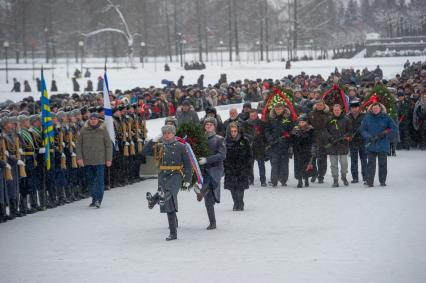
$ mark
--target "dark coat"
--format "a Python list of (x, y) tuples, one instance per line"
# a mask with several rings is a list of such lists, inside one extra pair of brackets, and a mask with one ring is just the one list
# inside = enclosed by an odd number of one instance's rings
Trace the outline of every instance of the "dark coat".
[(396, 125), (394, 121), (387, 115), (383, 109), (379, 114), (375, 115), (371, 112), (368, 113), (364, 119), (359, 130), (361, 134), (364, 138), (367, 144), (371, 141), (371, 139), (382, 133), (387, 129), (390, 130), (389, 134), (384, 136), (384, 137), (376, 142), (370, 144), (366, 147), (367, 151), (379, 153), (384, 152), (388, 153), (390, 149), (390, 139), (397, 134), (398, 130)]
[(177, 111), (176, 114), (176, 118), (178, 121), (178, 125), (180, 125), (184, 123), (193, 123), (198, 125), (200, 123), (198, 115), (193, 109), (190, 110), (186, 112), (182, 111)]
[(311, 162), (312, 152), (312, 148), (314, 136), (314, 131), (312, 126), (308, 125), (307, 127), (301, 128), (298, 126), (294, 127), (291, 133), (291, 141), (293, 146), (294, 158), (294, 171), (296, 179), (306, 178), (311, 175), (306, 170), (306, 166)]
[(308, 121), (310, 125), (314, 128), (314, 142), (317, 146), (319, 148), (323, 147), (327, 144), (329, 139), (327, 130), (326, 130), (330, 115), (328, 106), (326, 105), (324, 110), (320, 111), (316, 109), (315, 105), (314, 104), (313, 109), (309, 114), (308, 117)]
[(267, 143), (265, 135), (265, 129), (266, 125), (261, 119), (251, 120), (249, 119), (243, 123), (242, 128), (243, 134), (250, 142), (252, 147), (253, 157), (256, 160), (265, 160), (266, 157), (265, 154)]
[(217, 135), (213, 135), (208, 137), (208, 146), (210, 154), (207, 158), (207, 162), (205, 166), (205, 171), (203, 174), (204, 179), (210, 181), (204, 183), (201, 190), (204, 191), (208, 190), (207, 185), (212, 190), (214, 194), (215, 200), (218, 204), (220, 201), (220, 181), (224, 173), (223, 161), (225, 160), (226, 156), (226, 149), (224, 139), (222, 136)]
[(249, 178), (251, 166), (252, 154), (249, 141), (245, 136), (238, 135), (237, 139), (232, 139), (229, 135), (226, 139), (226, 158), (224, 162), (225, 177), (224, 184), (225, 189), (233, 190), (234, 189), (240, 190), (244, 190), (249, 188)]
[(348, 154), (349, 150), (349, 142), (344, 139), (346, 136), (351, 136), (352, 132), (352, 125), (350, 120), (343, 114), (338, 117), (334, 116), (330, 118), (327, 124), (327, 130), (329, 137), (329, 142), (331, 146), (327, 151), (329, 155), (344, 155)]
[(293, 151), (294, 155), (306, 155), (310, 157), (311, 156), (313, 140), (314, 140), (314, 131), (313, 126), (309, 125), (305, 128), (300, 128), (299, 126), (295, 126), (291, 132), (291, 142), (293, 147)]
[(355, 119), (351, 112), (347, 116), (351, 122), (352, 124), (352, 133), (353, 135), (352, 140), (350, 143), (351, 146), (354, 147), (358, 148), (364, 145), (364, 140), (360, 132), (359, 133), (359, 129), (363, 120), (365, 117), (365, 113), (359, 113), (359, 114)]
[(293, 129), (294, 125), (290, 118), (290, 111), (286, 108), (283, 115), (277, 116), (273, 109), (270, 113), (266, 128), (265, 134), (268, 144), (271, 148), (271, 154), (288, 154), (288, 150), (290, 143), (290, 138), (289, 140), (291, 130)]

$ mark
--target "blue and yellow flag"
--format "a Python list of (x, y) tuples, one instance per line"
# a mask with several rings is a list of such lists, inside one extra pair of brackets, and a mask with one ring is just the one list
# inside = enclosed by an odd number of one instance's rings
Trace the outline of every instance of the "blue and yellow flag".
[(52, 121), (50, 107), (47, 89), (43, 73), (43, 67), (41, 73), (41, 107), (42, 111), (41, 116), (42, 125), (43, 141), (43, 145), (45, 149), (45, 158), (46, 170), (50, 170), (51, 166), (50, 149), (50, 145), (54, 142), (54, 138), (53, 123)]

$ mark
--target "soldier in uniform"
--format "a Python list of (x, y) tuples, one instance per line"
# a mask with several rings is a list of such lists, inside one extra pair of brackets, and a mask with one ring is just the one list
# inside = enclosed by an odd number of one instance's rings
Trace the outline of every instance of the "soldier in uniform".
[(10, 168), (11, 172), (12, 179), (6, 180), (6, 186), (8, 198), (9, 212), (8, 220), (12, 220), (16, 217), (24, 216), (18, 211), (19, 183), (18, 161), (16, 157), (17, 151), (16, 142), (17, 136), (15, 132), (15, 125), (13, 124), (16, 117), (9, 116), (2, 119), (2, 132), (4, 144), (5, 152), (6, 157), (7, 155), (7, 162)]
[(162, 126), (162, 138), (156, 142), (150, 141), (145, 148), (144, 153), (149, 154), (153, 154), (159, 168), (158, 179), (158, 191), (153, 197), (147, 192), (147, 196), (149, 208), (153, 208), (159, 202), (161, 213), (167, 213), (170, 232), (170, 235), (165, 239), (169, 241), (177, 239), (177, 222), (176, 213), (178, 209), (177, 195), (181, 187), (188, 189), (192, 178), (192, 169), (190, 160), (184, 145), (175, 140), (175, 136), (176, 130), (174, 126), (168, 125)]
[[(0, 223), (6, 222), (8, 220), (6, 210), (7, 205), (8, 201), (8, 197), (6, 188), (5, 183), (5, 172), (7, 164), (7, 160), (6, 151), (5, 147), (4, 138), (2, 134), (0, 134)], [(2, 125), (3, 121), (4, 120), (0, 119), (0, 125)]]
[(112, 188), (116, 187), (120, 187), (125, 185), (125, 177), (122, 171), (123, 166), (125, 166), (124, 161), (124, 149), (125, 145), (124, 138), (124, 131), (121, 112), (123, 109), (122, 105), (112, 110), (113, 114), (113, 122), (115, 134), (115, 138), (116, 138), (113, 149), (113, 159), (111, 171), (111, 186)]
[[(24, 114), (20, 114), (18, 117), (18, 121), (20, 124), (20, 129), (18, 133), (22, 150), (21, 157), (22, 160), (25, 164), (25, 166), (27, 177), (20, 179), (21, 199), (20, 207), (23, 212), (31, 214), (36, 212), (38, 207), (37, 189), (35, 186), (37, 181), (36, 179), (40, 177), (36, 173), (35, 169), (38, 165), (35, 157), (35, 146), (34, 141), (32, 135), (29, 130), (30, 126), (30, 121), (28, 116)], [(28, 208), (28, 197), (30, 202), (31, 208)]]
[(70, 202), (66, 197), (65, 188), (67, 184), (66, 175), (66, 158), (65, 151), (66, 145), (64, 141), (66, 136), (64, 129), (60, 123), (64, 121), (65, 112), (61, 111), (58, 111), (55, 117), (52, 117), (54, 128), (54, 158), (51, 158), (52, 162), (54, 159), (54, 167), (55, 173), (53, 177), (54, 179), (56, 195), (57, 195), (59, 205), (63, 205)]
[(79, 128), (77, 116), (80, 110), (76, 109), (69, 112), (68, 113), (69, 120), (67, 136), (66, 141), (68, 154), (67, 158), (68, 178), (68, 185), (70, 189), (70, 194), (71, 194), (70, 198), (76, 201), (81, 199), (80, 194), (80, 189), (78, 175), (78, 171), (79, 169), (76, 160), (76, 155), (75, 151), (76, 147), (76, 143), (79, 133)]
[(197, 200), (200, 201), (204, 198), (206, 210), (210, 222), (206, 230), (216, 229), (216, 220), (214, 206), (216, 203), (220, 203), (220, 181), (224, 173), (224, 167), (223, 162), (226, 157), (226, 150), (224, 138), (221, 136), (216, 134), (216, 129), (217, 123), (216, 119), (212, 117), (209, 117), (204, 120), (203, 125), (208, 141), (208, 148), (211, 155), (207, 157), (202, 157), (198, 160), (199, 164), (205, 168), (203, 175), (204, 182), (200, 192), (197, 192)]
[(30, 132), (34, 144), (36, 165), (34, 168), (34, 181), (35, 187), (38, 192), (38, 196), (40, 201), (40, 205), (37, 209), (40, 211), (46, 208), (47, 202), (45, 192), (46, 187), (45, 180), (45, 164), (44, 159), (45, 153), (45, 149), (43, 146), (42, 132), (41, 125), (41, 119), (39, 115), (31, 115), (29, 118), (31, 126), (28, 131)]

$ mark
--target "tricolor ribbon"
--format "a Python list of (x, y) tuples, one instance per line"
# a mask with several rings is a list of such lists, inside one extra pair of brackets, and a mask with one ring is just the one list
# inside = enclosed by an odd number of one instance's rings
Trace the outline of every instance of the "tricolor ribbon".
[(176, 140), (181, 143), (185, 145), (186, 150), (190, 159), (191, 164), (194, 171), (197, 179), (197, 183), (199, 187), (200, 188), (201, 188), (204, 182), (202, 175), (201, 170), (199, 166), (198, 162), (190, 144), (186, 141), (186, 137), (184, 138), (176, 137)]

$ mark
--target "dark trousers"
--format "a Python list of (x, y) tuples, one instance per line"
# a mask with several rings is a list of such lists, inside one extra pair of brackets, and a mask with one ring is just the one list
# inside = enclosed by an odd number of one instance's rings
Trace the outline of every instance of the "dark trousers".
[[(256, 161), (258, 165), (260, 181), (262, 183), (266, 183), (266, 178), (265, 161), (263, 160), (256, 160)], [(254, 163), (255, 161), (254, 158), (251, 162), (251, 167), (249, 179), (249, 182), (252, 183), (254, 182)]]
[(313, 175), (315, 176), (322, 177), (322, 179), (325, 175), (327, 170), (327, 156), (325, 153), (325, 148), (324, 150), (324, 154), (320, 153), (318, 153), (316, 157), (314, 157), (312, 162), (313, 166)]
[(88, 185), (91, 193), (92, 199), (93, 202), (98, 201), (101, 203), (103, 199), (104, 189), (104, 179), (105, 165), (86, 165), (85, 167), (87, 182), (88, 180)]
[(272, 152), (271, 159), (271, 181), (273, 185), (276, 185), (279, 181), (283, 184), (287, 183), (289, 170), (288, 166), (289, 162), (289, 158), (288, 154), (276, 153)]
[(400, 147), (402, 147), (402, 149), (409, 149), (410, 147), (410, 133), (409, 124), (405, 123), (403, 123), (399, 125), (400, 141)]
[(234, 209), (244, 209), (244, 189), (231, 189), (231, 194), (233, 199), (234, 205)]
[(351, 170), (352, 178), (355, 180), (359, 180), (358, 167), (358, 156), (361, 164), (361, 171), (362, 179), (366, 181), (367, 161), (367, 153), (365, 148), (362, 144), (361, 146), (357, 145), (351, 145), (350, 148), (351, 166)]
[(295, 178), (298, 179), (308, 178), (309, 176), (307, 175), (309, 175), (306, 171), (306, 167), (309, 163), (311, 156), (311, 154), (309, 153), (304, 152), (302, 153), (294, 153), (294, 170)]
[(387, 171), (387, 153), (379, 152), (381, 153), (373, 152), (368, 152), (368, 158), (367, 167), (368, 177), (367, 182), (370, 184), (374, 184), (374, 180), (376, 171), (376, 159), (378, 159), (379, 169), (378, 167), (379, 182), (382, 184), (386, 183)]

